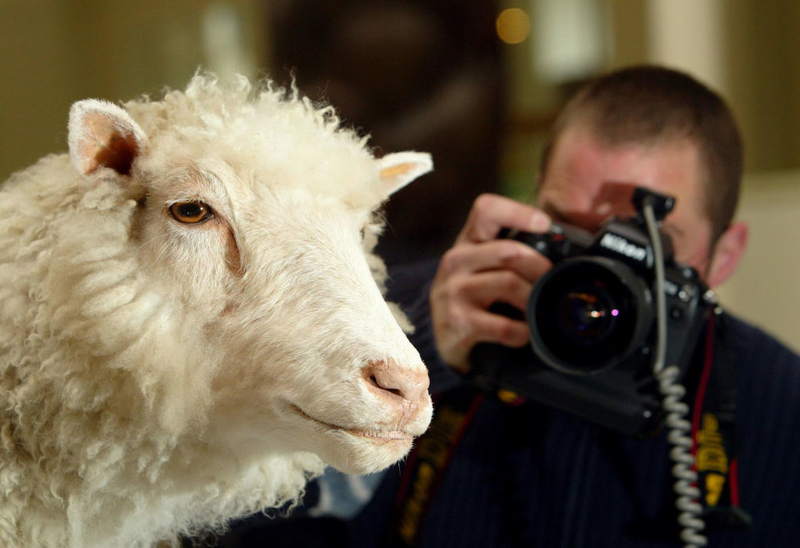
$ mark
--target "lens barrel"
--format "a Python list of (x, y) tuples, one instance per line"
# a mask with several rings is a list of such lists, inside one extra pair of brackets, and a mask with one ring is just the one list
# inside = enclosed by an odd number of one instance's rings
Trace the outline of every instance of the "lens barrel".
[(566, 259), (558, 263), (536, 283), (528, 302), (527, 314), (531, 335), (531, 345), (534, 352), (545, 364), (559, 371), (575, 375), (595, 374), (619, 365), (635, 350), (642, 347), (654, 320), (652, 293), (644, 281), (627, 264), (604, 257), (583, 256)]

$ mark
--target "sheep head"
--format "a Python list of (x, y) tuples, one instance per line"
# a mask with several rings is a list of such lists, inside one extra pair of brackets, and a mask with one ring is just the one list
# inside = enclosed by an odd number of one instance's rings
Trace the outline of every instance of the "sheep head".
[(201, 74), (183, 91), (169, 91), (161, 101), (139, 100), (119, 106), (93, 99), (73, 104), (69, 125), (69, 156), (48, 157), (7, 182), (0, 204), (3, 213), (0, 330), (20, 343), (0, 347), (1, 399), (15, 447), (24, 449), (25, 456), (4, 461), (20, 478), (29, 473), (22, 462), (38, 462), (26, 481), (39, 482), (45, 495), (18, 492), (13, 498), (19, 530), (38, 531), (41, 524), (25, 521), (63, 503), (77, 543), (133, 542), (148, 535), (195, 528), (294, 499), (309, 476), (321, 472), (321, 461), (349, 473), (365, 473), (385, 468), (404, 456), (429, 423), (432, 413), (426, 368), (402, 330), (403, 314), (384, 301), (381, 289), (384, 266), (372, 252), (380, 227), (379, 206), (393, 193), (433, 167), (427, 153), (403, 152), (375, 158), (363, 138), (342, 127), (334, 112), (264, 83), (253, 87), (243, 78), (227, 88)]
[[(432, 168), (428, 154), (405, 152), (374, 159), (359, 138), (340, 128), (331, 110), (320, 112), (304, 101), (282, 102), (271, 89), (240, 103), (225, 97), (213, 81), (197, 78), (189, 92), (166, 97), (169, 106), (148, 120), (152, 136), (123, 108), (96, 100), (77, 102), (71, 110), (69, 143), (72, 162), (84, 176), (128, 186), (137, 203), (131, 219), (132, 240), (148, 289), (174, 322), (182, 324), (168, 354), (182, 367), (169, 372), (171, 363), (152, 363), (200, 390), (196, 402), (206, 413), (190, 408), (164, 420), (201, 428), (207, 442), (254, 452), (279, 449), (311, 451), (342, 471), (361, 473), (379, 470), (402, 458), (429, 423), (431, 410), (426, 369), (383, 299), (370, 265), (376, 228), (375, 209), (392, 193)], [(131, 105), (132, 112), (152, 109), (153, 104)], [(198, 380), (186, 382), (185, 376), (199, 376)]]

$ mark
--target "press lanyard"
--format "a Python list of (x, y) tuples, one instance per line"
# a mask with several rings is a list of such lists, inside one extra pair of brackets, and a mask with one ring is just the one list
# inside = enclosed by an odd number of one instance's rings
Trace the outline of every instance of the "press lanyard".
[(736, 357), (732, 354), (725, 317), (712, 311), (709, 317), (706, 333), (705, 350), (702, 369), (694, 401), (692, 423), (692, 453), (695, 459), (694, 467), (698, 475), (697, 484), (701, 494), (698, 501), (705, 508), (702, 517), (710, 528), (747, 528), (752, 520), (741, 508), (738, 484), (738, 461), (736, 457), (736, 426), (735, 422), (737, 381), (736, 372)]
[(471, 385), (465, 384), (447, 393), (447, 403), (439, 406), (434, 400), (434, 417), (429, 428), (410, 455), (404, 469), (397, 495), (395, 510), (387, 541), (388, 546), (414, 546), (429, 507), (440, 485), (455, 450), (483, 400), (483, 395), (477, 392)]

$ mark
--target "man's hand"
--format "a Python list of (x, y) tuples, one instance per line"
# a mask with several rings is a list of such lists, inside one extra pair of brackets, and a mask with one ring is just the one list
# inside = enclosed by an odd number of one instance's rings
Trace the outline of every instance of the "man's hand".
[(488, 308), (495, 302), (502, 301), (524, 310), (533, 285), (552, 265), (548, 259), (519, 241), (495, 239), (503, 227), (538, 233), (548, 231), (551, 222), (548, 216), (536, 208), (497, 195), (483, 194), (476, 199), (465, 224), (451, 249), (444, 253), (430, 293), (432, 324), (438, 351), (445, 362), (462, 373), (469, 370), (468, 356), (476, 342), (492, 342), (517, 347), (523, 346), (530, 339), (527, 323), (488, 312)]

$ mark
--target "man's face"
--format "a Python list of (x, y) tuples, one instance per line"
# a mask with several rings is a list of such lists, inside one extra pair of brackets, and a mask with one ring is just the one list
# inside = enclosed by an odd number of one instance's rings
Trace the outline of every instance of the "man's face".
[(711, 249), (711, 223), (704, 209), (702, 170), (697, 147), (688, 140), (676, 140), (653, 145), (640, 145), (628, 144), (611, 147), (604, 146), (584, 127), (577, 125), (565, 130), (555, 144), (538, 196), (537, 205), (556, 221), (577, 225), (594, 232), (609, 216), (630, 217), (635, 213), (631, 200), (633, 188), (639, 185), (676, 198), (675, 210), (665, 218), (663, 229), (672, 239), (676, 261), (693, 267), (703, 274), (707, 271)]

